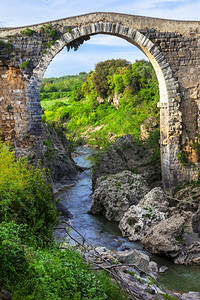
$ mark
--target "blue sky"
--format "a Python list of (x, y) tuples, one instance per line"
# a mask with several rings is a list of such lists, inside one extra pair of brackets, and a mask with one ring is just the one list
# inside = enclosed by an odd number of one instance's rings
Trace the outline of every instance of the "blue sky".
[[(26, 26), (39, 23), (73, 16), (87, 13), (100, 11), (111, 12), (117, 12), (130, 14), (180, 20), (200, 20), (200, 0), (168, 0), (164, 1), (160, 0), (102, 0), (100, 1), (88, 0), (13, 0), (0, 0), (0, 27), (11, 27)], [(75, 52), (71, 49), (69, 53), (65, 48), (58, 54), (49, 66), (44, 77), (61, 76), (71, 74), (77, 74), (82, 71), (86, 71), (93, 70), (96, 63), (107, 59), (116, 58), (125, 58), (133, 63), (137, 59), (145, 58), (144, 54), (138, 49), (124, 40), (109, 36), (99, 35), (91, 38), (91, 40), (86, 42)]]

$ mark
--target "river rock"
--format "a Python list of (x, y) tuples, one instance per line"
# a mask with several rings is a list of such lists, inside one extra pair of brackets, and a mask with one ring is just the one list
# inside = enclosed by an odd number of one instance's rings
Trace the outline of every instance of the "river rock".
[(92, 202), (91, 206), (90, 213), (95, 214), (101, 214), (106, 216), (109, 221), (120, 221), (124, 214), (128, 209), (132, 205), (136, 205), (143, 197), (148, 191), (148, 187), (146, 182), (141, 175), (131, 173), (130, 171), (124, 171), (115, 175), (103, 176), (97, 179), (95, 191), (92, 197)]
[(153, 226), (159, 223), (160, 221), (165, 219), (165, 212), (168, 206), (168, 202), (164, 195), (164, 193), (161, 188), (157, 187), (159, 188), (155, 188), (145, 195), (143, 199), (139, 203), (137, 206), (132, 205), (124, 215), (119, 224), (119, 228), (124, 236), (129, 238), (129, 240), (134, 241), (141, 240), (147, 233), (151, 228)]
[(180, 264), (191, 265), (193, 264), (200, 265), (200, 241), (194, 241), (192, 244), (187, 247), (183, 247), (182, 251), (180, 253), (176, 259), (174, 261), (175, 263)]
[(139, 205), (143, 207), (152, 208), (156, 208), (160, 211), (166, 212), (169, 205), (169, 203), (168, 199), (164, 193), (164, 191), (159, 187), (155, 187), (145, 195), (143, 199), (140, 201)]
[[(195, 213), (199, 210), (198, 209), (200, 210), (200, 188), (199, 184), (195, 185), (196, 184), (188, 184), (187, 186), (182, 188), (177, 192), (175, 193), (174, 197), (179, 199), (178, 206), (177, 204), (176, 210), (180, 211), (178, 212), (186, 211), (190, 211), (194, 213)], [(197, 222), (199, 221), (197, 220), (196, 220)]]
[(183, 231), (184, 231), (184, 226), (186, 222), (184, 217), (179, 215), (180, 214), (177, 214), (167, 219), (163, 220), (156, 225), (151, 228), (143, 238), (141, 242), (145, 247), (148, 250), (152, 253), (159, 254), (165, 254), (166, 256), (174, 258), (178, 255), (182, 247), (182, 243), (181, 243)]
[(0, 300), (11, 300), (12, 298), (11, 294), (9, 294), (11, 293), (5, 290), (1, 290), (0, 293)]
[(60, 212), (62, 217), (66, 220), (73, 218), (73, 216), (67, 208), (67, 207), (62, 204), (63, 203), (58, 203), (56, 207), (57, 207), (57, 211)]
[(146, 272), (149, 270), (149, 266), (150, 260), (149, 256), (135, 249), (134, 249), (130, 251), (121, 251), (115, 252), (115, 257), (122, 263), (129, 264), (133, 264), (142, 271)]
[(180, 294), (180, 298), (178, 299), (183, 300), (200, 300), (200, 292), (188, 292), (190, 293), (185, 293), (181, 295)]
[(161, 186), (161, 174), (160, 163), (150, 163), (150, 156), (152, 156), (152, 151), (144, 148), (144, 146), (140, 144), (136, 141), (132, 135), (126, 135), (119, 138), (114, 145), (112, 145), (102, 154), (98, 165), (94, 169), (92, 181), (93, 181), (93, 188), (95, 188), (96, 179), (102, 176), (110, 174), (116, 174), (122, 171), (126, 170), (130, 170), (134, 172), (143, 176), (151, 188), (157, 186)]
[(168, 270), (168, 267), (166, 266), (161, 266), (159, 269), (159, 273), (163, 273)]
[(158, 264), (156, 262), (152, 261), (150, 263), (149, 261), (148, 270), (149, 272), (157, 274), (158, 272)]
[[(106, 259), (116, 262), (114, 263), (130, 264), (134, 264), (136, 268), (137, 268), (139, 272), (149, 272), (151, 264), (149, 256), (140, 251), (139, 251), (135, 249), (128, 251), (116, 251), (110, 250), (105, 247), (96, 247), (96, 251), (105, 259)], [(94, 251), (90, 251), (90, 253), (94, 254), (95, 253)]]

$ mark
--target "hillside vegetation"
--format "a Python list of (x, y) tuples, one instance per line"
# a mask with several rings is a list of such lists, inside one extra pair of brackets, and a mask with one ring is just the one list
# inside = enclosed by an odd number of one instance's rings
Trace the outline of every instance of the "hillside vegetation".
[[(157, 103), (159, 100), (159, 94), (157, 78), (152, 66), (149, 62), (143, 60), (132, 63), (121, 59), (113, 60), (97, 63), (95, 70), (90, 72), (86, 77), (86, 73), (81, 73), (75, 78), (45, 79), (42, 85), (41, 94), (42, 106), (45, 110), (43, 118), (43, 121), (63, 128), (66, 132), (66, 136), (70, 139), (78, 140), (82, 139), (88, 144), (97, 146), (101, 148), (106, 148), (119, 137), (127, 134), (131, 134), (138, 138), (140, 137), (140, 126), (149, 116), (154, 116), (159, 121), (159, 112), (157, 108)], [(59, 94), (59, 99), (55, 100), (55, 96)], [(66, 98), (64, 93), (68, 93)], [(46, 95), (44, 91), (49, 92)]]

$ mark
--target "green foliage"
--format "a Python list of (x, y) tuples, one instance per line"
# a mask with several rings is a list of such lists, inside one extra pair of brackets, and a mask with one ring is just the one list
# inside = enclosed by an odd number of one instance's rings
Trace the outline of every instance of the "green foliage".
[(182, 243), (183, 239), (183, 236), (181, 235), (177, 236), (175, 238), (178, 243)]
[(150, 159), (152, 163), (159, 163), (160, 165), (160, 159), (161, 161), (160, 154), (160, 143), (159, 145), (160, 137), (160, 131), (159, 129), (155, 129), (149, 133), (149, 137), (147, 139), (145, 144), (147, 148), (153, 149), (153, 153)]
[(29, 28), (25, 28), (27, 29), (20, 31), (20, 33), (25, 35), (30, 36), (34, 34), (35, 32), (36, 31)]
[(57, 29), (53, 28), (50, 24), (44, 24), (40, 29), (40, 34), (44, 35), (43, 36), (43, 46), (44, 48), (42, 52), (43, 56), (46, 52), (46, 49), (52, 47), (50, 46), (54, 45), (56, 40), (59, 39), (61, 34), (60, 33)]
[[(60, 111), (66, 112), (66, 117), (64, 123), (68, 138), (73, 139), (75, 134), (77, 140), (83, 135), (88, 143), (105, 149), (118, 137), (127, 134), (131, 134), (138, 138), (140, 137), (140, 126), (149, 116), (155, 116), (159, 122), (159, 112), (157, 105), (159, 98), (158, 84), (154, 70), (150, 63), (145, 61), (138, 61), (132, 65), (125, 60), (108, 60), (108, 61), (97, 64), (94, 72), (90, 72), (85, 80), (82, 79), (78, 81), (77, 78), (65, 77), (57, 79), (51, 78), (43, 80), (41, 91), (43, 96), (44, 91), (54, 93), (60, 90), (62, 93), (68, 89), (69, 95), (67, 102), (67, 106), (63, 104), (63, 108), (57, 106), (47, 107), (43, 120), (63, 127), (63, 122), (59, 118)], [(153, 155), (152, 160), (160, 160), (160, 152), (158, 138), (159, 130), (154, 134), (155, 136), (150, 135), (150, 140), (156, 144)], [(107, 96), (120, 95), (120, 105), (118, 109), (112, 105), (107, 100)], [(99, 105), (97, 101), (98, 96), (104, 97), (104, 104)], [(43, 108), (45, 106), (44, 101), (42, 101)]]
[(67, 103), (60, 102), (56, 102), (55, 104), (45, 111), (45, 113), (43, 117), (43, 121), (47, 121), (48, 119), (48, 123), (51, 125), (53, 125), (53, 124), (58, 126), (61, 125), (62, 127), (62, 123), (67, 121), (67, 120), (69, 117), (69, 113), (70, 109), (69, 108), (69, 104)]
[(14, 220), (16, 224), (23, 224), (27, 225), (27, 231), (31, 236), (35, 236), (37, 238), (38, 244), (43, 245), (53, 242), (53, 228), (57, 223), (57, 217), (58, 215), (55, 208), (56, 203), (52, 199), (51, 187), (46, 180), (48, 175), (45, 170), (41, 170), (40, 167), (35, 168), (31, 165), (28, 169), (27, 160), (20, 160), (16, 162), (15, 161), (14, 153), (10, 151), (9, 147), (1, 142), (0, 143), (0, 179), (1, 177), (0, 186), (0, 222), (9, 222)]
[[(109, 87), (110, 81), (110, 77), (111, 79), (114, 73), (118, 74), (119, 70), (123, 67), (127, 67), (131, 64), (125, 60), (120, 59), (116, 60), (112, 59), (113, 60), (106, 60), (108, 61), (98, 63), (95, 68), (94, 74), (92, 78), (93, 84), (94, 84), (94, 88), (98, 95), (104, 98), (110, 95), (111, 94), (110, 85)], [(112, 85), (111, 88), (112, 90)]]
[[(41, 100), (58, 99), (64, 97), (69, 97), (74, 90), (78, 87), (82, 86), (87, 75), (88, 74), (84, 72), (80, 72), (79, 75), (71, 75), (65, 76), (58, 78), (47, 78), (43, 79), (41, 87)], [(55, 93), (57, 94), (52, 94)]]
[(0, 287), (8, 289), (12, 294), (12, 299), (17, 300), (23, 299), (25, 300), (36, 299), (41, 300), (58, 299), (99, 299), (124, 299), (122, 292), (110, 280), (105, 274), (95, 274), (90, 270), (89, 265), (85, 264), (77, 252), (72, 249), (61, 250), (55, 246), (48, 248), (42, 249), (31, 246), (23, 236), (27, 227), (17, 225), (13, 221), (8, 223), (4, 222), (0, 224)]
[(7, 109), (8, 112), (12, 110), (13, 108), (14, 107), (10, 104), (8, 104), (6, 109)]
[[(106, 274), (102, 273), (93, 273), (89, 265), (83, 262), (79, 254), (70, 246), (64, 250), (59, 249), (59, 244), (55, 244), (53, 234), (54, 228), (57, 223), (57, 213), (55, 207), (55, 203), (52, 199), (51, 188), (47, 183), (45, 170), (38, 168), (28, 167), (26, 160), (15, 161), (14, 153), (10, 149), (8, 145), (0, 142), (0, 253), (0, 289), (5, 289), (11, 292), (13, 300), (45, 300), (54, 299), (58, 300), (85, 299), (94, 299), (98, 300), (111, 299), (125, 299), (118, 286), (112, 283)], [(44, 143), (47, 147), (51, 147), (51, 141), (45, 139)]]
[(55, 41), (59, 36), (59, 32), (55, 29), (54, 29), (50, 26), (52, 25), (47, 24), (43, 25), (40, 29), (42, 33), (43, 32), (46, 37), (51, 38)]
[(40, 96), (41, 100), (42, 101), (46, 101), (58, 99), (65, 98), (70, 96), (69, 92), (59, 92), (55, 91), (53, 92), (41, 92)]
[(4, 54), (8, 54), (12, 51), (13, 47), (12, 44), (11, 44), (7, 41), (3, 42), (5, 41), (0, 40), (0, 55), (6, 53)]
[(44, 139), (43, 143), (45, 146), (50, 147), (52, 146), (52, 144), (51, 140), (47, 140), (49, 139), (45, 140)]
[[(45, 110), (57, 103), (61, 102), (66, 104), (68, 101), (65, 97), (64, 99), (50, 100), (45, 99), (45, 100), (41, 102), (42, 108), (43, 109)], [(45, 119), (45, 118), (44, 114), (42, 117)]]
[(178, 152), (177, 158), (181, 163), (184, 167), (185, 166), (189, 163), (188, 156), (187, 152), (182, 149), (179, 153)]
[(30, 60), (28, 60), (23, 62), (22, 63), (20, 66), (20, 69), (24, 70), (30, 67)]

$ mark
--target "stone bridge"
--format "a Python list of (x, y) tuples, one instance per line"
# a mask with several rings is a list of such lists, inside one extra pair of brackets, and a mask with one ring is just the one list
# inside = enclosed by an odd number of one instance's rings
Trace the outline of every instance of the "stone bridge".
[(102, 34), (113, 35), (126, 40), (143, 51), (149, 59), (155, 69), (159, 83), (160, 101), (157, 105), (160, 107), (161, 157), (163, 185), (166, 192), (171, 193), (175, 187), (198, 177), (199, 161), (199, 154), (200, 120), (199, 116), (200, 102), (199, 84), (200, 80), (200, 58), (199, 54), (200, 44), (200, 23), (196, 21), (179, 21), (121, 14), (117, 13), (104, 13), (100, 12), (77, 16), (27, 27), (11, 28), (0, 28), (0, 103), (1, 107), (0, 114), (0, 128), (2, 139), (7, 140), (14, 144), (17, 151), (21, 153), (33, 150), (37, 153), (42, 150), (41, 136), (42, 130), (40, 96), (40, 87), (43, 76), (50, 62), (64, 47), (77, 49), (83, 42), (89, 39), (91, 35)]

